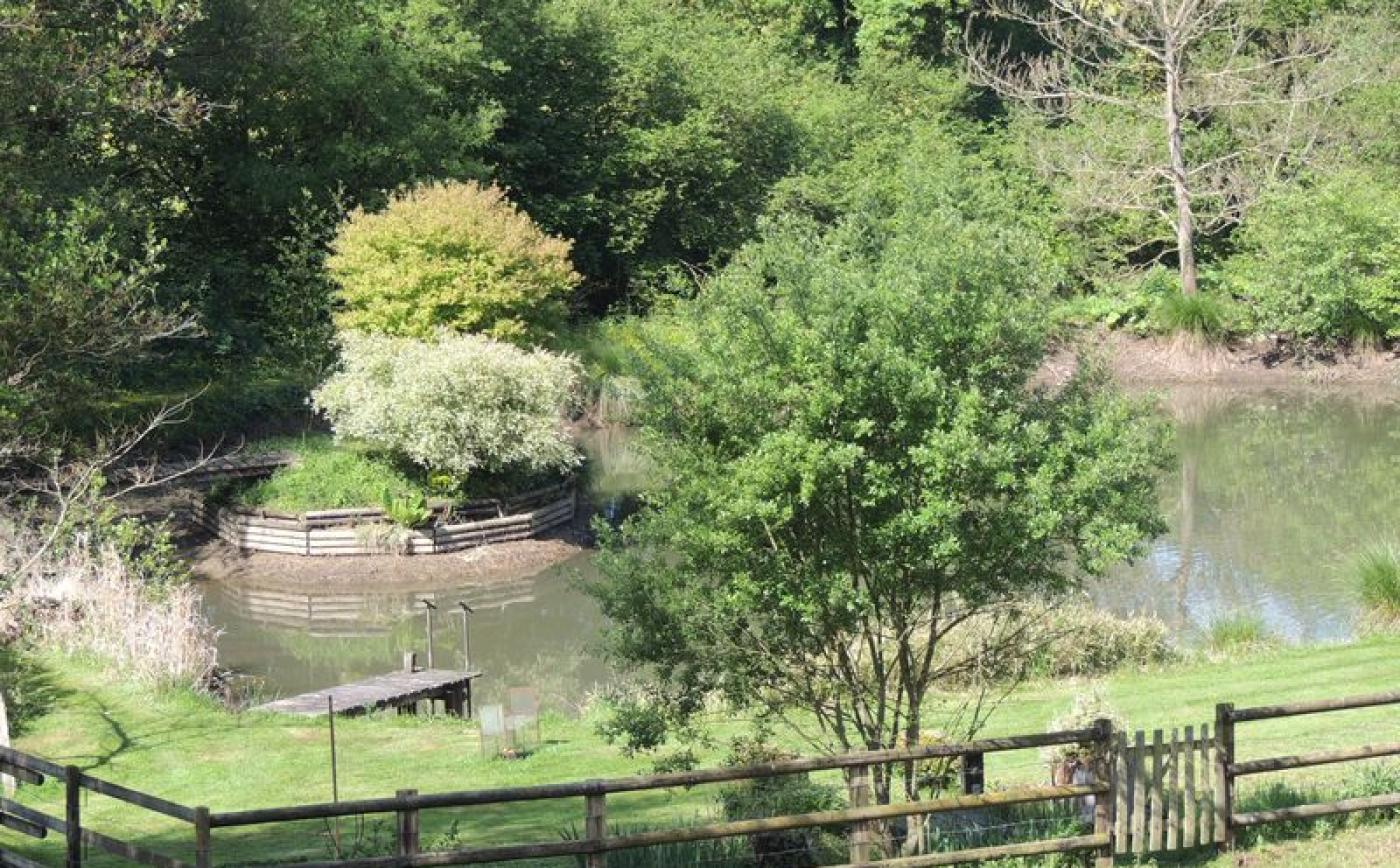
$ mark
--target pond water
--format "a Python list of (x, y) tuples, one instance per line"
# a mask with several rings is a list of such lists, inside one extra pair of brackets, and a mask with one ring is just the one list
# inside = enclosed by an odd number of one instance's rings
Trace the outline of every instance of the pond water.
[(1217, 618), (1242, 613), (1258, 616), (1275, 632), (1293, 640), (1343, 639), (1353, 632), (1359, 607), (1353, 561), (1364, 548), (1379, 542), (1400, 540), (1400, 391), (1227, 390), (1183, 387), (1164, 395), (1163, 405), (1176, 422), (1179, 466), (1163, 480), (1161, 493), (1170, 532), (1151, 543), (1145, 556), (1090, 588), (1098, 604), (1119, 612), (1143, 611), (1158, 614), (1188, 640)]
[[(1136, 563), (1123, 566), (1089, 588), (1098, 604), (1120, 612), (1154, 612), (1189, 640), (1215, 618), (1239, 612), (1258, 614), (1276, 631), (1293, 639), (1332, 639), (1350, 635), (1358, 608), (1351, 561), (1368, 544), (1400, 537), (1400, 392), (1237, 391), (1192, 386), (1165, 393), (1162, 405), (1177, 423), (1179, 464), (1162, 482), (1163, 507), (1171, 528)], [(488, 702), (507, 686), (534, 685), (554, 708), (575, 706), (608, 674), (594, 647), (602, 620), (595, 606), (573, 586), (592, 573), (590, 558), (585, 554), (530, 576), (434, 591), (400, 588), (384, 593), (279, 588), (276, 581), (209, 586), (205, 597), (209, 616), (225, 631), (220, 644), (221, 663), (261, 678), (269, 694), (300, 692), (398, 668), (405, 650), (426, 654), (424, 599), (435, 603), (434, 655), (437, 665), (462, 665), (465, 646), (459, 600), (475, 609), (468, 626), (472, 664), (488, 673), (480, 689)], [(645, 478), (645, 467), (626, 431), (588, 434), (590, 492), (614, 517), (626, 512), (631, 494)]]

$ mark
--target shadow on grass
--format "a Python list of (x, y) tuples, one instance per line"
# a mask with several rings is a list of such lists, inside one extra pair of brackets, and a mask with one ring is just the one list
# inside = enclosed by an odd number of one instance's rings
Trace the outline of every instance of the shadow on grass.
[(0, 645), (0, 687), (3, 691), (12, 737), (24, 735), (32, 722), (48, 713), (62, 700), (68, 696), (68, 691), (60, 687), (48, 669), (32, 655), (17, 647)]

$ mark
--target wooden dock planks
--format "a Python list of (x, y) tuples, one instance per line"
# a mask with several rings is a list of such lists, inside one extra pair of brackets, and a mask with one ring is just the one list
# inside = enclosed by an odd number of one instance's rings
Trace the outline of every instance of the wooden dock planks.
[(326, 714), (329, 699), (333, 699), (336, 714), (355, 715), (382, 709), (406, 707), (428, 699), (450, 700), (457, 696), (464, 696), (469, 707), (472, 681), (483, 674), (478, 671), (426, 669), (412, 672), (402, 671), (375, 676), (351, 683), (280, 699), (257, 706), (255, 710), (307, 716)]

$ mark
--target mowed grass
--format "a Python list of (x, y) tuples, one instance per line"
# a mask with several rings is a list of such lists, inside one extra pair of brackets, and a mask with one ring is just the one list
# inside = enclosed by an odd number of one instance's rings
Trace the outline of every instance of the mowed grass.
[[(98, 669), (64, 662), (51, 670), (61, 695), (53, 710), (17, 740), (19, 747), (104, 778), (190, 805), (208, 805), (215, 812), (330, 800), (329, 733), (325, 719), (304, 720), (253, 713), (227, 714), (210, 701), (182, 693), (158, 695), (117, 685)], [(446, 718), (406, 718), (389, 715), (337, 721), (341, 799), (391, 795), (401, 787), (431, 792), (581, 780), (650, 771), (648, 759), (626, 757), (595, 735), (596, 720), (545, 717), (542, 744), (522, 760), (483, 757), (474, 724)], [(1201, 662), (1148, 673), (1123, 673), (1104, 680), (1107, 695), (1134, 727), (1170, 729), (1213, 721), (1215, 704), (1226, 699), (1240, 707), (1393, 690), (1400, 686), (1400, 637), (1375, 636), (1355, 644), (1286, 649), (1233, 661)], [(1242, 759), (1400, 740), (1400, 710), (1395, 706), (1241, 724), (1237, 750)], [(424, 842), (431, 843), (457, 821), (456, 843), (477, 844), (559, 840), (566, 829), (582, 827), (581, 798), (424, 813)], [(326, 824), (320, 822), (215, 831), (216, 862), (327, 857), (330, 853)], [(142, 842), (184, 859), (193, 856), (190, 827), (89, 794), (84, 807), (86, 821), (105, 833)], [(629, 794), (609, 799), (609, 822), (629, 828), (687, 822), (714, 815), (714, 787)], [(990, 735), (1038, 732), (1066, 707), (1080, 684), (1060, 682), (1023, 686), (998, 705), (984, 733)], [(988, 756), (987, 781), (992, 788), (1046, 780), (1047, 768), (1035, 750)], [(745, 721), (715, 721), (713, 744), (698, 751), (703, 765), (721, 762), (729, 737), (748, 731)], [(1282, 779), (1309, 785), (1343, 780), (1354, 764), (1258, 778), (1260, 784)], [(24, 787), (23, 801), (57, 812), (63, 798), (60, 786)], [(52, 860), (60, 842), (34, 842), (0, 830), (5, 845)], [(354, 823), (342, 824), (342, 839), (354, 837)]]

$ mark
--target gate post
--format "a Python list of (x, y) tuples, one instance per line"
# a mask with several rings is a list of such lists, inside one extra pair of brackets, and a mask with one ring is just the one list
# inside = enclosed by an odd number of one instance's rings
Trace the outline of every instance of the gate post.
[(1119, 785), (1113, 753), (1114, 733), (1112, 721), (1106, 718), (1100, 718), (1095, 721), (1097, 752), (1095, 774), (1096, 781), (1108, 783), (1107, 792), (1096, 795), (1094, 809), (1094, 834), (1106, 836), (1106, 841), (1095, 857), (1095, 868), (1113, 868), (1115, 860), (1113, 805), (1117, 797)]
[(1223, 851), (1231, 850), (1235, 843), (1235, 831), (1232, 824), (1234, 795), (1234, 782), (1228, 767), (1233, 763), (1235, 751), (1233, 703), (1221, 703), (1216, 706), (1215, 816), (1215, 839)]
[(66, 868), (80, 868), (82, 860), (81, 797), (81, 771), (76, 765), (65, 766), (65, 826), (66, 848)]

